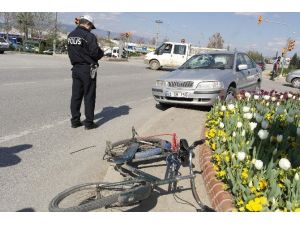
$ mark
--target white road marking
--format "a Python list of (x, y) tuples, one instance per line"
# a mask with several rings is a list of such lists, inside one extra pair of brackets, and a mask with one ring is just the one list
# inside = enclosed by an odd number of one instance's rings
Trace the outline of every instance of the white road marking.
[[(0, 137), (0, 143), (3, 143), (18, 138), (25, 136), (29, 134), (34, 134), (43, 131), (47, 129), (53, 128), (59, 125), (61, 125), (67, 122), (70, 122), (70, 119), (64, 119), (66, 120), (59, 121), (52, 124), (44, 125), (42, 127), (35, 129), (29, 129), (16, 134), (7, 135), (7, 136)], [(124, 103), (119, 106), (124, 105), (130, 105), (143, 102), (152, 99), (152, 97), (148, 97), (140, 100), (131, 101), (126, 103)], [(103, 111), (101, 109), (95, 112), (95, 115)], [(113, 110), (114, 109), (110, 109), (105, 111), (106, 112)]]

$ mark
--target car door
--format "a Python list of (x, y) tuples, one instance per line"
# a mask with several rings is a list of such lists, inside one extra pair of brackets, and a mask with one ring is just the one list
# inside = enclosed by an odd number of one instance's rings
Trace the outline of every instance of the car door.
[(182, 65), (186, 60), (187, 50), (187, 46), (183, 44), (175, 44), (171, 56), (172, 63), (172, 67), (178, 67)]
[(170, 67), (172, 66), (172, 57), (171, 57), (173, 49), (173, 44), (169, 43), (165, 43), (161, 48), (159, 51), (159, 53), (158, 58), (161, 66), (165, 66)]
[(259, 73), (259, 69), (258, 69), (256, 64), (247, 54), (243, 54), (245, 60), (248, 67), (247, 77), (246, 78), (246, 83), (245, 88), (251, 88), (256, 85), (258, 79)]
[(248, 73), (248, 69), (244, 70), (239, 70), (238, 67), (240, 65), (247, 65), (247, 62), (246, 62), (244, 57), (242, 53), (238, 53), (236, 57), (236, 72), (237, 76), (236, 78), (237, 84), (237, 88), (239, 89), (243, 89), (247, 84), (247, 78), (249, 71)]

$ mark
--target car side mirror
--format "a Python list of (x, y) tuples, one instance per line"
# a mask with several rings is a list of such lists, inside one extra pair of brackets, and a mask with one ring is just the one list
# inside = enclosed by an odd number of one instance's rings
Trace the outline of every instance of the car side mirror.
[(240, 71), (249, 69), (247, 68), (249, 67), (245, 64), (241, 64), (239, 65), (238, 66), (238, 70)]

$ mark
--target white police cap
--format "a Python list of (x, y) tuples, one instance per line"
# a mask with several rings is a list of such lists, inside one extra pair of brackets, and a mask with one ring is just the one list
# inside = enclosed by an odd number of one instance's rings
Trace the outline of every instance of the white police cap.
[(83, 15), (85, 16), (81, 16), (80, 19), (84, 19), (88, 21), (92, 24), (92, 29), (96, 29), (94, 25), (94, 20), (91, 16), (87, 15)]

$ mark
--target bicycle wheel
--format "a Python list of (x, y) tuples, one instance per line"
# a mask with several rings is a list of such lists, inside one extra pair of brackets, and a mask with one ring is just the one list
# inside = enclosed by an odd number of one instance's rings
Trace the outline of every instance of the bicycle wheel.
[(156, 147), (164, 149), (171, 149), (171, 143), (165, 140), (164, 140), (157, 138), (145, 137), (147, 138), (128, 139), (122, 140), (114, 143), (109, 147), (106, 150), (105, 154), (109, 156), (110, 157), (114, 157), (122, 155), (127, 148), (134, 142), (138, 142), (139, 143), (139, 147), (138, 152), (141, 152), (146, 151), (150, 149), (156, 148)]
[[(90, 211), (108, 206), (112, 206), (117, 205), (119, 196), (123, 193), (132, 189), (136, 186), (133, 182), (123, 181), (125, 182), (111, 183), (88, 183), (75, 186), (68, 189), (60, 193), (52, 199), (49, 205), (49, 212), (83, 212)], [(137, 183), (137, 187), (139, 184), (141, 183)]]

